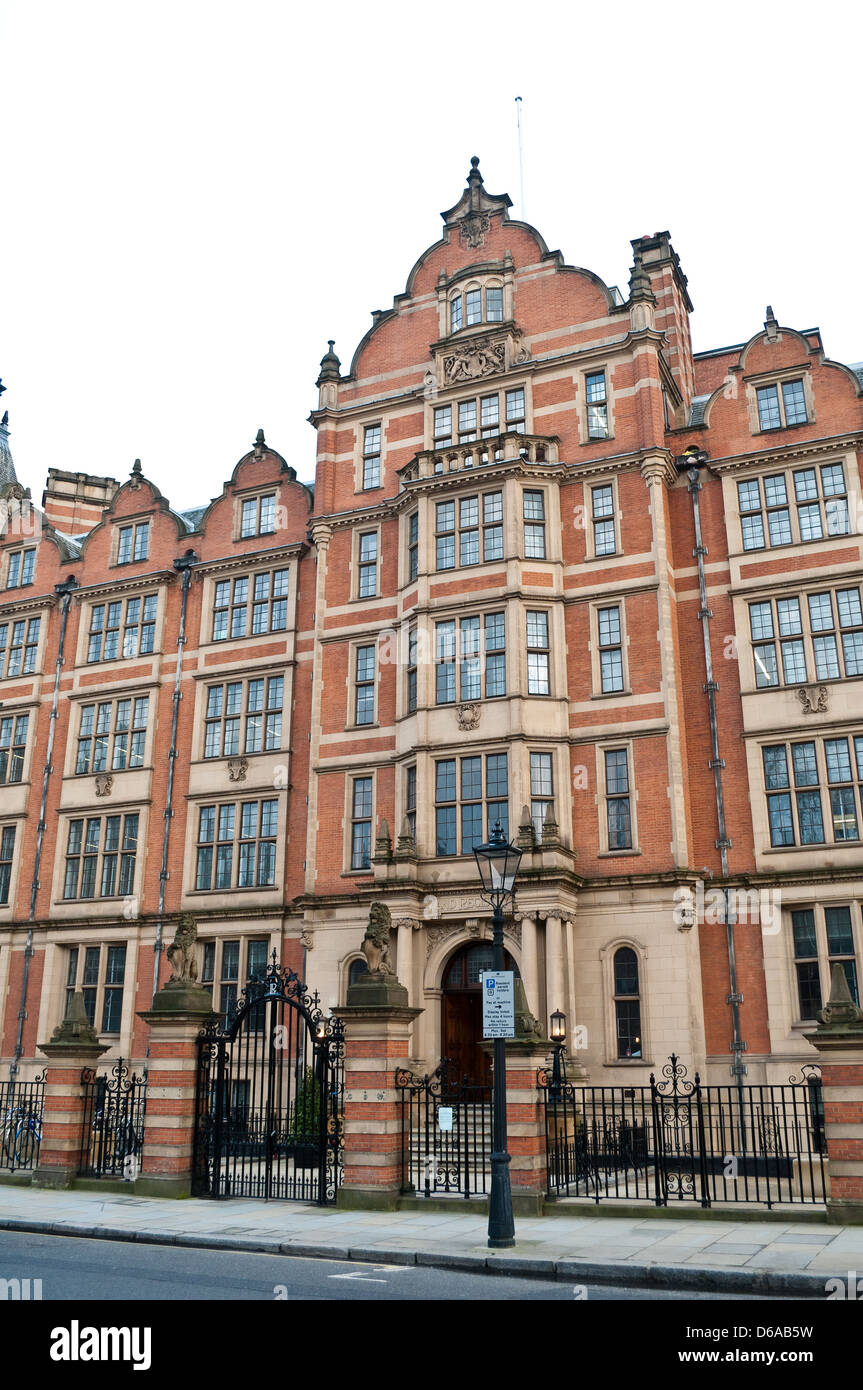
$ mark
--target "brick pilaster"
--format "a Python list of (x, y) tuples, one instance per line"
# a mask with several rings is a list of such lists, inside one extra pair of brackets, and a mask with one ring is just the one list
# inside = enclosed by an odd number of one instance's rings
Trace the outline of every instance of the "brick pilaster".
[(197, 1040), (202, 1027), (214, 1017), (209, 994), (196, 986), (173, 996), (165, 986), (155, 997), (153, 1010), (138, 1015), (151, 1026), (148, 1082), (141, 1170), (135, 1184), (135, 1192), (147, 1195), (183, 1198), (191, 1193), (196, 1113), (196, 1093), (198, 1050)]
[(863, 1223), (863, 1011), (853, 1003), (842, 966), (834, 962), (832, 980), (831, 998), (819, 1015), (820, 1026), (806, 1037), (817, 1050), (821, 1067), (825, 1130), (829, 1165), (830, 1195), (827, 1200), (828, 1220), (840, 1223)]
[(402, 1140), (399, 1095), (394, 1085), (395, 1070), (409, 1066), (411, 1026), (422, 1010), (407, 1007), (349, 1005), (333, 1011), (345, 1024), (346, 1044), (345, 1067), (345, 1168), (337, 1205), (352, 1208), (395, 1209), (402, 1184)]

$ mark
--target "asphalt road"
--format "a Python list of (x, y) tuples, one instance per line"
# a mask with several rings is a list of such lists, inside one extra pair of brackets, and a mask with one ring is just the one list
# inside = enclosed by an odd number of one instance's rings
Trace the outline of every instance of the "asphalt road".
[(575, 1300), (758, 1301), (754, 1295), (703, 1294), (594, 1285), (576, 1286), (568, 1282), (486, 1275), (418, 1266), (383, 1265), (107, 1241), (0, 1231), (0, 1280), (20, 1279), (41, 1280), (42, 1301), (218, 1301), (299, 1301), (551, 1300), (571, 1302)]

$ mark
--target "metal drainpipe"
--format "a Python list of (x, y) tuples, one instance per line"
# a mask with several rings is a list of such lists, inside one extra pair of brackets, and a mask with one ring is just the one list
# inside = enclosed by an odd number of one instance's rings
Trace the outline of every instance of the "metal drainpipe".
[(164, 819), (162, 855), (159, 882), (158, 912), (154, 950), (153, 995), (157, 993), (161, 953), (163, 948), (163, 919), (165, 903), (166, 885), (169, 876), (168, 861), (171, 821), (173, 817), (173, 794), (174, 768), (177, 756), (177, 733), (180, 702), (182, 698), (181, 688), (183, 651), (186, 640), (186, 621), (187, 601), (192, 569), (198, 559), (194, 551), (188, 550), (183, 557), (174, 561), (174, 569), (182, 574), (182, 590), (180, 623), (177, 644), (177, 661), (172, 713), (171, 739), (169, 752), (168, 773)]
[(52, 767), (52, 759), (59, 702), (60, 677), (64, 661), (64, 653), (68, 616), (72, 593), (78, 586), (78, 581), (72, 575), (65, 582), (55, 586), (55, 592), (61, 599), (61, 623), (47, 745), (43, 777), (39, 820), (37, 826), (37, 836), (31, 884), (28, 920), (28, 931), (24, 955), (24, 964), (16, 1041), (13, 1059), (10, 1065), (10, 1078), (14, 1078), (18, 1071), (18, 1065), (23, 1049), (23, 1031), (26, 1018), (30, 963), (33, 953), (33, 924), (35, 919), (44, 836), (48, 789)]
[(734, 928), (735, 921), (727, 883), (728, 871), (728, 849), (731, 843), (727, 836), (722, 777), (725, 764), (720, 755), (715, 693), (719, 686), (714, 679), (709, 624), (713, 612), (708, 608), (704, 558), (708, 551), (703, 542), (700, 513), (699, 496), (702, 486), (699, 479), (699, 468), (706, 464), (708, 456), (705, 451), (696, 450), (678, 460), (678, 466), (686, 468), (692, 502), (696, 547), (693, 553), (697, 562), (700, 600), (699, 619), (702, 624), (706, 678), (704, 689), (707, 696), (712, 746), (712, 757), (709, 765), (713, 771), (718, 830), (716, 845), (720, 852), (721, 872), (725, 881), (723, 888), (730, 992), (725, 999), (732, 1009), (732, 1040), (730, 1048), (735, 1057), (730, 1070), (741, 1093), (746, 1067), (742, 1059), (747, 1044), (742, 1040), (740, 1024), (740, 1006), (744, 999), (738, 988)]

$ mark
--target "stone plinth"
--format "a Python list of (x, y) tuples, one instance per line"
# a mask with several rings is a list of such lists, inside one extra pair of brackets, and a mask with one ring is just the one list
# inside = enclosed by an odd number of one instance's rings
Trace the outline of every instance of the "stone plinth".
[(95, 1065), (108, 1048), (99, 1043), (97, 1034), (87, 1019), (82, 991), (73, 994), (68, 1014), (52, 1035), (51, 1041), (38, 1046), (47, 1058), (41, 1143), (38, 1166), (31, 1181), (38, 1187), (70, 1188), (84, 1163), (89, 1136), (84, 1133), (85, 1088), (82, 1082), (82, 1071)]

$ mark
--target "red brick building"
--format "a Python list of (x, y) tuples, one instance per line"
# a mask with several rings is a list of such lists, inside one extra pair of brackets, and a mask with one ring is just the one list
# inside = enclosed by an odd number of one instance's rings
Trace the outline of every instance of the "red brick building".
[(320, 365), (315, 490), (260, 437), (210, 506), (179, 515), (137, 465), (125, 483), (52, 470), (40, 512), (27, 513), (4, 436), (0, 480), (9, 511), (0, 567), (0, 1061), (29, 1075), (74, 986), (112, 1049), (142, 1059), (157, 961), (181, 911), (198, 917), (202, 974), (223, 1009), (274, 949), (333, 1005), (343, 1001), (372, 900), (391, 908), (397, 973), (419, 1008), (411, 1051), (425, 1065), (447, 1054), (477, 1072), (479, 972), (492, 962), (472, 850), (498, 818), (524, 851), (507, 943), (536, 1017), (565, 1009), (573, 1052), (596, 1084), (645, 1078), (673, 1050), (716, 1082), (741, 1057), (751, 1081), (780, 1079), (813, 1052), (801, 1034), (826, 996), (831, 961), (842, 960), (855, 992), (863, 943), (863, 641), (860, 479), (863, 372), (828, 359), (817, 330), (782, 327), (774, 317), (736, 346), (692, 354), (688, 284), (667, 232), (636, 240), (627, 295), (548, 249), (538, 231), (509, 217), (510, 198), (487, 195), (475, 160), (466, 189), (388, 311), (376, 313), (346, 372), (331, 348)]

